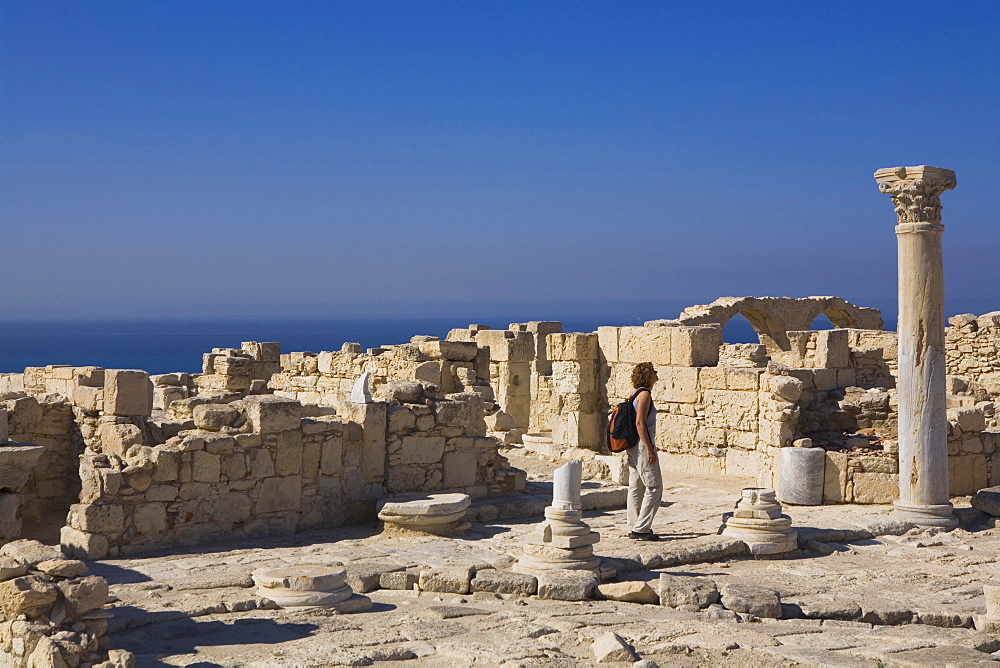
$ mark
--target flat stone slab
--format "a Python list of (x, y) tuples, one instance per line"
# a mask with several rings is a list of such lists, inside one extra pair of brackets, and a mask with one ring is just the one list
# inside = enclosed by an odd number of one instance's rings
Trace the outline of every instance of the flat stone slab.
[(1000, 486), (981, 489), (971, 498), (971, 505), (975, 508), (992, 516), (1000, 516)]
[(471, 496), (461, 493), (444, 493), (440, 494), (414, 495), (395, 497), (381, 500), (377, 506), (380, 519), (393, 522), (411, 517), (418, 518), (444, 516), (448, 516), (463, 512), (471, 505)]
[(344, 586), (347, 576), (347, 571), (342, 567), (331, 567), (302, 565), (303, 566), (292, 566), (255, 573), (253, 577), (258, 586), (265, 589), (282, 589), (309, 592), (329, 592)]

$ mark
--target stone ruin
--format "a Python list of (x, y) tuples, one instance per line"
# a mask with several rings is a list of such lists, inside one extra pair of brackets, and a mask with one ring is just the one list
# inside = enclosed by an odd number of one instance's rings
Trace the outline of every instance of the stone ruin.
[[(875, 177), (897, 206), (900, 257), (925, 261), (931, 293), (919, 292), (902, 259), (900, 333), (885, 331), (878, 311), (834, 298), (727, 297), (642, 326), (600, 327), (593, 333), (566, 333), (557, 321), (516, 322), (503, 331), (477, 325), (451, 330), (445, 339), (415, 335), (409, 343), (366, 349), (348, 342), (338, 351), (282, 353), (277, 342), (250, 342), (205, 353), (201, 373), (148, 374), (140, 370), (51, 365), (0, 376), (0, 542), (14, 545), (23, 525), (59, 524), (62, 552), (71, 557), (95, 559), (179, 546), (375, 521), (381, 503), (385, 518), (405, 520), (388, 502), (399, 495), (459, 494), (463, 513), (470, 499), (513, 493), (525, 485), (525, 473), (509, 466), (501, 448), (521, 445), (573, 463), (571, 474), (622, 480), (622, 459), (608, 456), (603, 437), (609, 408), (630, 395), (633, 364), (650, 360), (658, 369), (656, 443), (664, 470), (753, 477), (760, 488), (741, 502), (725, 530), (767, 534), (758, 552), (781, 552), (794, 544), (794, 534), (778, 503), (885, 503), (896, 500), (899, 512), (945, 527), (954, 523), (948, 498), (1000, 484), (1000, 312), (955, 316), (944, 330), (940, 292), (940, 192), (954, 186), (953, 172), (920, 167), (879, 171)], [(0, 643), (19, 636), (22, 664), (39, 652), (94, 657), (101, 624), (73, 598), (83, 575), (69, 565), (34, 563), (18, 552), (0, 571), (0, 587), (36, 594), (10, 596), (17, 604), (60, 605), (45, 613), (50, 623), (81, 629), (72, 648), (54, 648), (6, 621)], [(538, 593), (567, 585), (593, 587), (591, 571), (594, 536), (580, 519), (571, 493), (561, 490), (523, 561), (525, 570), (538, 574)], [(328, 602), (345, 595), (337, 573), (323, 573), (307, 587), (277, 586), (287, 600), (314, 597)], [(723, 344), (723, 326), (736, 315), (745, 316), (759, 336), (759, 344)], [(934, 420), (913, 421), (909, 407), (918, 396), (933, 403)], [(830, 331), (809, 329), (821, 313), (835, 325)], [(786, 475), (782, 484), (781, 467), (802, 466), (802, 475)]]

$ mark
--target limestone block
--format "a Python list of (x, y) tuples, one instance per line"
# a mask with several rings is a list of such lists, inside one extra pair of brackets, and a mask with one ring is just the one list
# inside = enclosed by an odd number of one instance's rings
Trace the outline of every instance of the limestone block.
[(494, 362), (529, 362), (535, 358), (536, 349), (534, 335), (529, 332), (516, 332), (501, 330), (479, 330), (476, 335), (475, 341), (480, 346), (489, 346), (490, 360)]
[(727, 390), (706, 390), (703, 394), (702, 399), (705, 406), (706, 426), (713, 427), (730, 428), (746, 432), (756, 431), (758, 426), (758, 415), (759, 411), (758, 398), (759, 392)]
[(81, 561), (73, 559), (63, 559), (59, 558), (40, 562), (34, 567), (39, 571), (47, 575), (62, 578), (73, 578), (82, 575), (87, 572), (87, 567), (85, 563)]
[(402, 439), (401, 464), (421, 464), (436, 463), (440, 461), (444, 452), (446, 438), (440, 437), (407, 436)]
[(289, 431), (279, 434), (274, 458), (275, 472), (278, 476), (301, 474), (304, 447), (302, 443), (302, 434), (298, 431)]
[(58, 599), (58, 591), (55, 586), (36, 576), (22, 576), (0, 583), (0, 610), (9, 618), (13, 618), (19, 615), (33, 616), (52, 605)]
[(968, 454), (966, 455), (948, 457), (950, 494), (955, 496), (964, 495), (972, 495), (988, 485), (988, 472), (986, 468), (986, 457), (980, 454)]
[(671, 335), (671, 364), (677, 366), (714, 366), (718, 364), (719, 356), (719, 349), (722, 343), (722, 328), (718, 325), (704, 325), (691, 327), (685, 326), (662, 328), (674, 330)]
[(597, 586), (597, 597), (614, 601), (651, 604), (657, 604), (659, 600), (658, 590), (647, 581), (624, 581), (622, 582), (604, 583)]
[(472, 592), (491, 592), (505, 594), (514, 594), (522, 596), (531, 596), (536, 593), (538, 584), (535, 576), (492, 569), (477, 570), (470, 587)]
[[(727, 389), (741, 391), (760, 391), (763, 377), (767, 369), (759, 368), (744, 368), (726, 367), (725, 372)], [(700, 370), (702, 374), (711, 369), (711, 367), (704, 367)]]
[(886, 504), (898, 499), (898, 474), (882, 473), (865, 473), (855, 472), (852, 477), (853, 483), (853, 502), (861, 504)]
[(125, 369), (107, 369), (105, 373), (104, 396), (104, 412), (112, 415), (133, 416), (151, 416), (153, 387), (146, 371)]
[(799, 379), (792, 376), (779, 375), (769, 376), (767, 380), (767, 387), (771, 392), (787, 402), (792, 403), (798, 401), (802, 394), (804, 386), (803, 382)]
[(299, 510), (301, 504), (302, 484), (301, 476), (291, 476), (266, 478), (261, 484), (254, 513), (261, 514)]
[(586, 600), (590, 598), (598, 583), (597, 577), (589, 571), (579, 571), (558, 569), (541, 572), (537, 575), (538, 585), (538, 590), (537, 594), (539, 598), (556, 600), (577, 601)]
[(142, 433), (138, 426), (131, 424), (102, 423), (98, 429), (98, 437), (101, 443), (102, 452), (124, 457), (131, 446), (144, 444)]
[(234, 426), (241, 417), (240, 412), (235, 408), (227, 404), (207, 404), (195, 406), (192, 412), (195, 424), (198, 429), (217, 431), (226, 426)]
[(387, 439), (387, 404), (383, 402), (374, 402), (365, 404), (346, 404), (343, 411), (348, 420), (360, 424), (363, 430), (362, 435), (363, 444), (361, 465), (365, 483), (380, 482), (385, 474)]
[(434, 409), (436, 422), (439, 425), (467, 426), (471, 423), (470, 406), (467, 402), (459, 401), (454, 401), (442, 400), (435, 403)]
[(469, 593), (473, 570), (467, 567), (447, 567), (422, 570), (419, 576), (419, 586), (421, 590), (428, 591), (448, 593), (465, 594)]
[(248, 494), (241, 492), (231, 492), (219, 498), (219, 518), (224, 521), (233, 523), (242, 522), (249, 520), (251, 516), (252, 504)]
[(698, 433), (699, 421), (692, 417), (658, 411), (656, 418), (656, 435), (657, 447), (661, 444), (684, 448), (690, 448), (695, 441)]
[(323, 475), (333, 475), (339, 473), (342, 469), (344, 444), (341, 436), (335, 436), (325, 439), (321, 447), (320, 469)]
[(299, 428), (302, 416), (302, 405), (298, 401), (279, 397), (272, 395), (252, 395), (245, 398), (243, 402), (248, 420), (254, 432), (265, 433), (274, 433)]
[(109, 534), (119, 533), (124, 530), (124, 514), (122, 506), (115, 504), (73, 504), (70, 508), (71, 523), (74, 528), (93, 533)]
[(454, 451), (443, 454), (443, 487), (447, 489), (471, 486), (476, 484), (477, 475), (478, 453), (474, 451)]
[(69, 526), (63, 526), (60, 531), (60, 542), (63, 552), (70, 556), (82, 559), (102, 559), (107, 556), (109, 547), (107, 538), (103, 535), (84, 532)]
[(177, 480), (179, 472), (180, 458), (180, 452), (165, 449), (161, 447), (153, 448), (152, 457), (155, 467), (153, 471), (153, 479), (158, 482), (171, 482)]
[(598, 335), (591, 333), (550, 333), (545, 337), (547, 359), (555, 361), (590, 361), (599, 359)]
[(280, 342), (259, 342), (252, 341), (248, 342), (242, 342), (241, 349), (253, 359), (259, 362), (265, 362), (276, 363), (280, 361), (281, 351), (281, 346)]
[[(0, 581), (6, 581), (25, 574), (28, 569), (28, 565), (23, 560), (10, 556), (2, 556), (0, 559)], [(44, 561), (43, 563), (50, 563), (50, 561)]]
[(379, 573), (379, 588), (391, 590), (413, 590), (415, 585), (418, 585), (420, 571), (416, 569), (406, 569)]
[(957, 423), (963, 432), (970, 431), (984, 431), (986, 428), (986, 420), (984, 412), (979, 407), (964, 407), (960, 408), (949, 408), (947, 412), (949, 422)]
[[(657, 368), (659, 381), (653, 389), (655, 402), (663, 401), (682, 403), (695, 403), (698, 399), (698, 369), (683, 367), (665, 367)], [(670, 329), (665, 327), (657, 328), (650, 327), (645, 329)]]
[(781, 618), (781, 603), (779, 593), (775, 590), (755, 585), (734, 583), (730, 583), (722, 586), (720, 594), (722, 605), (732, 611), (754, 615), (758, 617)]
[(659, 589), (658, 593), (660, 605), (677, 608), (688, 607), (699, 609), (705, 608), (712, 604), (719, 602), (719, 593), (715, 582), (706, 577), (672, 575), (667, 573), (661, 573), (658, 585)]
[(59, 559), (63, 556), (58, 549), (44, 544), (37, 540), (25, 539), (10, 541), (0, 548), (0, 557), (11, 557), (31, 567), (44, 561)]
[(971, 502), (973, 507), (994, 517), (1000, 516), (1000, 487), (995, 486), (978, 490), (972, 497)]
[(850, 363), (849, 332), (845, 329), (835, 329), (831, 330), (824, 330), (815, 332), (816, 338), (815, 361), (814, 365), (818, 368), (839, 368), (848, 367)]
[(73, 404), (85, 410), (92, 411), (97, 411), (103, 408), (104, 391), (103, 387), (78, 386), (73, 389), (71, 400)]
[(192, 479), (199, 482), (214, 483), (219, 482), (221, 471), (221, 460), (220, 456), (208, 453), (204, 451), (197, 451), (193, 453), (192, 468)]
[(629, 644), (619, 635), (611, 631), (607, 631), (596, 638), (591, 646), (597, 664), (627, 662), (631, 663), (638, 661), (639, 657)]
[[(153, 405), (153, 409), (165, 410), (169, 408), (171, 403), (188, 398), (188, 389), (184, 387), (167, 386), (163, 387), (158, 386), (154, 386)], [(74, 402), (81, 406), (77, 400), (77, 395), (75, 392), (74, 397)]]
[(476, 342), (453, 341), (442, 341), (426, 341), (418, 344), (421, 353), (435, 359), (443, 359), (457, 361), (470, 362), (475, 360), (478, 350), (478, 346)]
[(146, 503), (138, 505), (133, 513), (133, 526), (138, 533), (143, 534), (155, 534), (165, 531), (167, 527), (166, 507), (164, 503)]
[(601, 355), (606, 362), (613, 363), (619, 362), (619, 328), (611, 326), (602, 326), (597, 328), (598, 341), (598, 345)]
[(632, 365), (642, 362), (651, 362), (657, 366), (673, 364), (671, 353), (672, 347), (672, 336), (676, 328), (670, 327), (643, 327), (631, 326), (618, 328), (618, 361)]
[(87, 576), (79, 579), (60, 582), (57, 586), (61, 591), (66, 602), (67, 612), (74, 617), (79, 617), (102, 607), (107, 601), (109, 593), (108, 585), (104, 578), (97, 576)]

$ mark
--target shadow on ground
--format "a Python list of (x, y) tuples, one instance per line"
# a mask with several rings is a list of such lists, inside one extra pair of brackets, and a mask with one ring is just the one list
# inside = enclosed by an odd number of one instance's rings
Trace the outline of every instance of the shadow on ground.
[[(175, 665), (162, 661), (167, 657), (196, 654), (197, 648), (206, 646), (271, 645), (305, 638), (315, 633), (320, 628), (314, 623), (282, 623), (266, 618), (240, 618), (228, 623), (220, 621), (198, 621), (191, 618), (169, 619), (169, 613), (146, 613), (153, 615), (165, 614), (168, 619), (114, 637), (117, 648), (128, 650), (136, 654), (139, 667), (162, 667)], [(206, 662), (187, 664), (193, 666), (214, 666), (218, 664)], [(155, 653), (148, 652), (151, 647), (156, 647)]]

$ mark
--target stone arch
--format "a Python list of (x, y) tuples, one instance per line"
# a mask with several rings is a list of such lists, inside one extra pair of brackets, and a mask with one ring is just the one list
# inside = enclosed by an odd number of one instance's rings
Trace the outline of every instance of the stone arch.
[(790, 346), (786, 332), (808, 330), (816, 317), (822, 313), (838, 328), (849, 328), (883, 330), (883, 324), (880, 312), (876, 309), (858, 306), (838, 297), (820, 296), (800, 298), (776, 297), (723, 297), (709, 304), (688, 307), (674, 320), (653, 321), (649, 324), (696, 325), (716, 323), (723, 327), (737, 313), (742, 314), (752, 325), (769, 352), (788, 351)]

